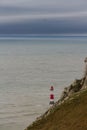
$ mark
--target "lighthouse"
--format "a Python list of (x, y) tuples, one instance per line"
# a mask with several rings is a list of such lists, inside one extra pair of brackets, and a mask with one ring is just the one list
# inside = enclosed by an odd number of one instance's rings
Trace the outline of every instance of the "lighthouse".
[(48, 104), (53, 105), (54, 103), (54, 92), (53, 94), (54, 90), (54, 87), (52, 85), (50, 88), (50, 103)]

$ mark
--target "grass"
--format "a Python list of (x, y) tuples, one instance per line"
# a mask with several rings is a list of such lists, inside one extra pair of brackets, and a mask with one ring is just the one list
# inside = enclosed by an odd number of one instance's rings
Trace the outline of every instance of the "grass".
[(41, 120), (34, 122), (32, 126), (27, 127), (27, 129), (25, 130), (87, 130), (87, 90), (82, 92), (81, 92), (78, 94), (73, 95), (73, 97), (72, 97), (64, 102), (64, 103), (57, 107), (56, 107), (52, 113), (50, 113), (50, 115), (45, 118), (42, 118)]

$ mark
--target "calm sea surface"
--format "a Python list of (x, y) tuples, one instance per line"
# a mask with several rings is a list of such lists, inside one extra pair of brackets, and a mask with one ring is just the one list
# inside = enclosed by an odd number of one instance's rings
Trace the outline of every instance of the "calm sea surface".
[(81, 78), (83, 76), (84, 68), (84, 59), (87, 55), (87, 37), (62, 37), (60, 38), (0, 38), (0, 130), (22, 130), (28, 126), (37, 117), (46, 111), (49, 107), (49, 89), (52, 84), (55, 88), (55, 102), (60, 97), (62, 90), (77, 78)]

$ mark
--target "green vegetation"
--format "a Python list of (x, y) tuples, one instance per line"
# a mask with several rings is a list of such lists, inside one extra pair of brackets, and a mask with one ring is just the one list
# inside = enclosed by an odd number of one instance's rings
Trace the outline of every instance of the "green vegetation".
[(87, 130), (87, 90), (85, 90), (74, 94), (60, 105), (58, 105), (55, 107), (54, 107), (53, 111), (51, 111), (49, 115), (45, 117), (44, 116), (39, 120), (35, 121), (33, 124), (26, 128), (28, 129), (25, 130)]

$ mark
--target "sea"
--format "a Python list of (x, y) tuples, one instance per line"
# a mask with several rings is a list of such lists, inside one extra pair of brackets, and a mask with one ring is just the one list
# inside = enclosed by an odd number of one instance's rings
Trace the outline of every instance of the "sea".
[(76, 37), (72, 36), (58, 37), (60, 36), (53, 37), (55, 36), (43, 37), (36, 36), (25, 37), (21, 36), (23, 37), (0, 37), (0, 130), (23, 130), (30, 124), (38, 117), (44, 113), (50, 106), (49, 107), (50, 98), (49, 100), (50, 91), (50, 87), (54, 85), (54, 94), (55, 98), (54, 101), (56, 102), (61, 96), (61, 94), (64, 88), (68, 86), (76, 79), (77, 79), (81, 78), (84, 74), (85, 63), (84, 62), (85, 57), (87, 57), (87, 37), (85, 36), (80, 36)]

